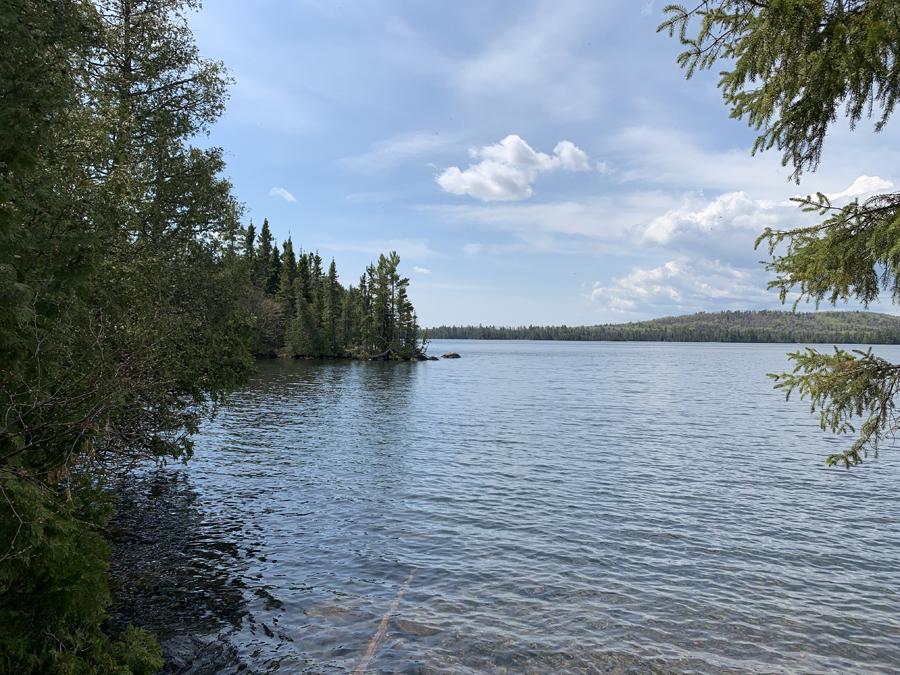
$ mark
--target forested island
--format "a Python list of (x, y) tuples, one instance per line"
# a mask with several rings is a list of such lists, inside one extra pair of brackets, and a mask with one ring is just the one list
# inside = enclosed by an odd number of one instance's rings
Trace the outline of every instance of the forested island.
[(435, 339), (538, 340), (593, 341), (721, 342), (776, 343), (889, 344), (900, 344), (900, 317), (871, 312), (849, 311), (795, 312), (762, 310), (758, 311), (728, 311), (659, 318), (648, 321), (573, 327), (565, 326), (531, 326), (509, 327), (485, 326), (441, 326), (428, 329), (428, 337)]
[(318, 252), (295, 252), (290, 237), (279, 248), (270, 231), (268, 220), (264, 220), (258, 236), (252, 222), (247, 228), (234, 233), (225, 256), (235, 275), (237, 293), (248, 316), (255, 317), (250, 351), (256, 356), (343, 358), (409, 359), (420, 352), (418, 318), (407, 293), (409, 279), (398, 274), (399, 256), (396, 252), (380, 256), (376, 264), (368, 265), (357, 286), (340, 284), (334, 258), (325, 272), (322, 259)]

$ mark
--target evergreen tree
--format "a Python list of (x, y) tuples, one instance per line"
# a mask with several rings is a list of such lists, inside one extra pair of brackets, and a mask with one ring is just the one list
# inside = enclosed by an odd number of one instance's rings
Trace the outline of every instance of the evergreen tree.
[(12, 0), (0, 6), (3, 57), (0, 61), (0, 354), (0, 390), (4, 411), (0, 442), (0, 671), (13, 673), (152, 673), (161, 667), (160, 648), (144, 634), (132, 630), (114, 646), (100, 628), (109, 594), (106, 577), (108, 549), (98, 531), (109, 517), (111, 496), (100, 488), (102, 476), (142, 458), (181, 457), (191, 454), (190, 435), (228, 391), (246, 381), (252, 367), (247, 354), (249, 324), (239, 305), (227, 245), (233, 238), (241, 210), (222, 174), (222, 150), (192, 148), (188, 142), (220, 115), (227, 82), (222, 65), (200, 59), (184, 20), (184, 3), (175, 0), (86, 2)]
[(292, 314), (295, 304), (295, 291), (294, 287), (297, 276), (297, 261), (290, 236), (283, 244), (282, 261), (279, 273), (278, 294), (278, 298), (285, 306), (288, 312)]
[(312, 302), (312, 288), (311, 277), (310, 258), (308, 254), (303, 252), (301, 248), (301, 252), (298, 261), (297, 274), (295, 284), (297, 288), (295, 292), (298, 298), (301, 297), (308, 304)]
[[(705, 0), (691, 10), (673, 4), (665, 8), (670, 17), (658, 29), (676, 33), (687, 48), (677, 59), (690, 77), (695, 70), (710, 68), (720, 58), (727, 59), (732, 68), (722, 73), (719, 85), (734, 118), (744, 118), (760, 132), (753, 152), (776, 148), (783, 152), (782, 164), (790, 164), (797, 182), (804, 170), (816, 170), (829, 127), (836, 121), (842, 104), (852, 128), (866, 115), (876, 119), (874, 131), (883, 131), (900, 96), (900, 5), (894, 0)], [(832, 303), (854, 299), (867, 306), (887, 291), (894, 303), (900, 302), (900, 194), (885, 194), (834, 208), (823, 193), (797, 200), (801, 208), (818, 213), (823, 219), (814, 226), (782, 231), (767, 228), (756, 243), (766, 242), (772, 259), (766, 268), (776, 275), (769, 288), (778, 288), (783, 302), (792, 291), (801, 300)], [(900, 389), (900, 367), (866, 352), (849, 353), (836, 349), (834, 354), (821, 354), (812, 349), (790, 355), (797, 366), (792, 374), (772, 375), (788, 396), (794, 391), (810, 399), (813, 410), (819, 410), (821, 426), (838, 433), (856, 432), (852, 420), (863, 417), (858, 438), (847, 451), (827, 457), (828, 465), (858, 466), (870, 450), (877, 454), (879, 443), (900, 430), (895, 395)], [(701, 23), (696, 37), (687, 36), (688, 27), (695, 18)]]
[(255, 250), (256, 232), (255, 227), (251, 222), (245, 231), (243, 246), (243, 250), (244, 254), (251, 263), (255, 257)]
[(273, 297), (278, 295), (280, 283), (282, 264), (282, 253), (279, 253), (277, 241), (273, 237), (273, 249), (270, 263), (270, 267), (266, 282), (266, 294)]
[(273, 258), (279, 254), (269, 227), (268, 220), (265, 218), (259, 235), (257, 252), (256, 254), (258, 267), (256, 272), (258, 285), (267, 295), (271, 295), (270, 286), (270, 281), (273, 274), (274, 267)]
[(335, 261), (332, 259), (322, 293), (325, 297), (325, 314), (330, 344), (330, 355), (339, 355), (338, 330), (342, 307), (340, 290), (343, 290), (338, 283), (338, 278)]

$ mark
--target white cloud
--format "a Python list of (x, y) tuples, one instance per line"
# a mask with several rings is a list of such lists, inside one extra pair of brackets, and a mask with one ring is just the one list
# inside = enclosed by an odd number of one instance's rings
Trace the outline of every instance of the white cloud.
[(679, 257), (657, 268), (646, 270), (636, 266), (627, 276), (613, 280), (609, 286), (598, 285), (589, 296), (604, 309), (626, 313), (649, 313), (655, 315), (675, 312), (680, 313), (733, 308), (745, 309), (752, 305), (772, 305), (778, 298), (765, 289), (765, 280), (757, 270), (736, 268), (726, 263), (706, 260), (692, 261), (685, 257)]
[(470, 149), (470, 156), (483, 160), (463, 171), (456, 167), (451, 167), (435, 178), (444, 191), (457, 195), (467, 194), (483, 201), (505, 201), (518, 200), (530, 197), (533, 193), (530, 183), (535, 181), (539, 173), (562, 168), (573, 171), (590, 171), (590, 165), (586, 153), (569, 141), (562, 141), (557, 144), (552, 155), (536, 151), (517, 135), (509, 135), (499, 143), (478, 149)]
[(852, 197), (890, 189), (894, 186), (893, 182), (874, 176), (863, 175), (858, 177), (850, 187), (841, 192), (827, 195), (829, 199), (833, 201), (845, 197)]
[(480, 243), (469, 243), (463, 246), (463, 250), (466, 254), (473, 255), (477, 254), (483, 249), (483, 245)]
[(555, 121), (593, 120), (603, 100), (610, 97), (609, 89), (604, 84), (604, 72), (610, 68), (609, 61), (595, 58), (580, 49), (593, 40), (601, 40), (602, 25), (610, 23), (615, 10), (610, 3), (587, 3), (582, 0), (522, 3), (491, 33), (489, 41), (472, 57), (466, 58), (452, 74), (462, 94), (481, 115), (496, 115), (498, 119), (508, 119), (511, 109), (531, 115), (548, 114)]
[(429, 269), (417, 267), (418, 266), (415, 266), (412, 268), (414, 272), (421, 274), (429, 275), (433, 273), (429, 270)]
[(269, 191), (269, 196), (278, 196), (284, 199), (289, 202), (296, 203), (297, 201), (295, 197), (291, 193), (284, 189), (279, 187), (274, 187)]
[(742, 242), (751, 241), (767, 227), (777, 228), (786, 225), (788, 220), (798, 215), (798, 210), (793, 203), (786, 205), (767, 200), (754, 200), (743, 191), (721, 194), (710, 202), (694, 197), (685, 198), (680, 206), (667, 212), (636, 229), (637, 242), (645, 247), (651, 245), (674, 249), (690, 248), (711, 241), (722, 243), (724, 238), (738, 236)]
[(640, 230), (639, 239), (640, 244), (665, 246), (696, 233), (703, 235), (730, 227), (747, 227), (755, 231), (761, 229), (754, 222), (754, 218), (759, 212), (774, 207), (774, 203), (762, 202), (749, 199), (744, 192), (722, 194), (711, 202), (704, 205), (695, 199), (686, 199), (678, 208), (670, 210), (661, 216), (656, 217)]
[(701, 257), (710, 260), (727, 260), (733, 265), (756, 268), (760, 259), (769, 257), (765, 242), (758, 249), (754, 247), (755, 241), (767, 227), (773, 230), (787, 230), (808, 225), (815, 221), (815, 216), (798, 209), (795, 203), (753, 199), (746, 192), (733, 192), (719, 195), (714, 200), (707, 200), (695, 194), (686, 196), (680, 205), (631, 229), (631, 240), (640, 247), (661, 249), (682, 255), (689, 255), (694, 259)]
[(764, 153), (753, 157), (746, 148), (712, 148), (695, 134), (668, 128), (653, 126), (633, 126), (620, 129), (604, 140), (607, 150), (617, 156), (617, 175), (622, 182), (661, 186), (682, 191), (686, 189), (701, 189), (724, 191), (746, 190), (754, 194), (791, 196), (793, 189), (786, 179), (789, 170), (781, 166), (777, 153)]
[(367, 172), (377, 172), (386, 170), (403, 161), (410, 159), (427, 155), (457, 142), (455, 136), (434, 132), (416, 132), (402, 134), (390, 139), (377, 143), (372, 151), (362, 154), (341, 159), (337, 162), (342, 166), (355, 170)]
[(654, 5), (654, 0), (650, 0), (643, 3), (641, 10), (641, 16), (648, 16), (653, 13)]
[(557, 233), (565, 235), (575, 235), (599, 240), (624, 242), (631, 237), (630, 231), (641, 222), (647, 222), (655, 216), (677, 206), (678, 201), (667, 195), (657, 192), (633, 192), (613, 196), (545, 203), (498, 204), (488, 205), (419, 206), (418, 210), (433, 214), (443, 222), (463, 226), (475, 225), (525, 235), (540, 233)]
[(791, 202), (784, 204), (768, 200), (754, 199), (744, 192), (726, 193), (710, 200), (695, 192), (680, 197), (661, 191), (633, 192), (561, 202), (417, 207), (449, 224), (464, 227), (476, 226), (515, 234), (528, 251), (633, 256), (637, 249), (662, 249), (674, 254), (727, 260), (742, 266), (754, 266), (766, 252), (754, 249), (754, 241), (766, 228), (789, 229), (810, 223), (814, 217), (804, 213)]
[(564, 140), (558, 143), (554, 149), (554, 153), (559, 159), (558, 164), (569, 170), (576, 171), (590, 171), (591, 169), (586, 153), (569, 141)]
[(373, 240), (362, 242), (340, 242), (322, 245), (325, 248), (337, 251), (349, 251), (367, 253), (374, 255), (385, 254), (391, 251), (396, 251), (403, 258), (410, 258), (417, 259), (424, 258), (443, 257), (441, 254), (429, 248), (427, 241), (420, 239), (392, 239), (388, 240)]

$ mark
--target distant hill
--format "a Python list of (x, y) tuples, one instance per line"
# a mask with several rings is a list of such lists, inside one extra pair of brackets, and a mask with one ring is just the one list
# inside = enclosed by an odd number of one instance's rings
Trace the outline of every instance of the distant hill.
[(768, 343), (900, 344), (900, 317), (877, 313), (853, 311), (792, 312), (763, 310), (759, 311), (729, 311), (717, 313), (701, 313), (636, 322), (575, 327), (561, 326), (496, 327), (492, 326), (443, 326), (427, 329), (429, 339), (562, 340), (589, 341), (735, 342)]

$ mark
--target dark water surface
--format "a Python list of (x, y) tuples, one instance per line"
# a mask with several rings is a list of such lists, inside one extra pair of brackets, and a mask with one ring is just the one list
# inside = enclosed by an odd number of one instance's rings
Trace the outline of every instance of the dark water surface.
[[(805, 402), (784, 400), (764, 374), (788, 368), (784, 345), (437, 341), (430, 352), (458, 351), (461, 360), (392, 364), (278, 360), (260, 363), (260, 374), (198, 439), (197, 456), (180, 477), (190, 487), (191, 528), (201, 553), (184, 552), (209, 585), (204, 612), (228, 609), (217, 629), (227, 636), (247, 672), (338, 673), (357, 670), (385, 616), (415, 569), (365, 672), (377, 673), (900, 673), (900, 458), (893, 449), (855, 471), (824, 468), (824, 457), (850, 444), (820, 431)], [(880, 347), (877, 352), (900, 361), (900, 348)]]

